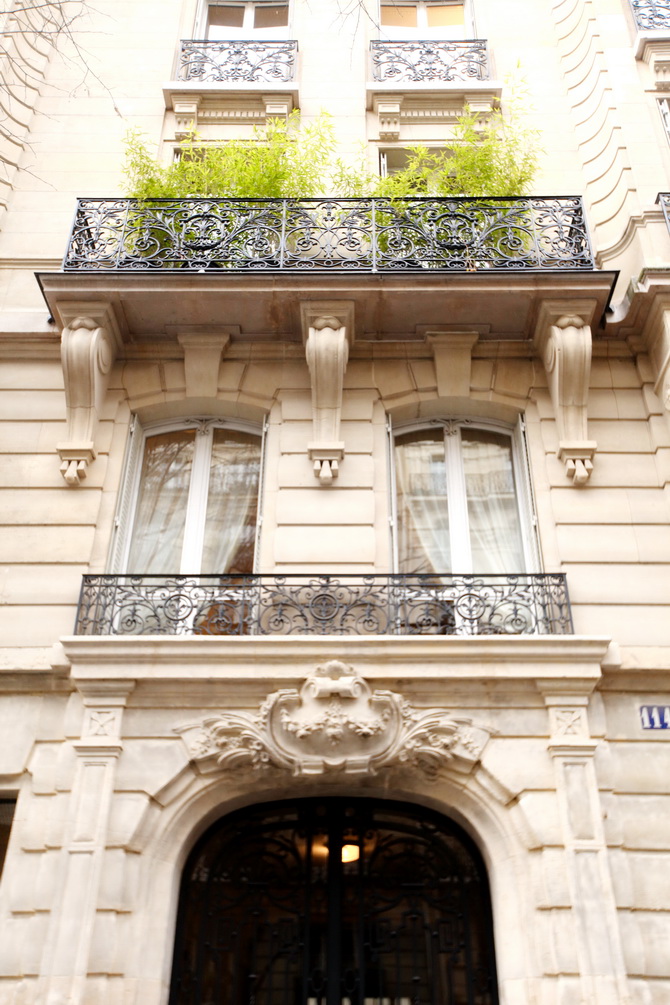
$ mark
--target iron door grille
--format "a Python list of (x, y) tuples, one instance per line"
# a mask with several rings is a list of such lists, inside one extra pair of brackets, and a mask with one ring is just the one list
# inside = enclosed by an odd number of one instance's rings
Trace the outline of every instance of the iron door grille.
[(488, 883), (480, 855), (466, 834), (453, 822), (415, 806), (366, 800), (323, 799), (267, 805), (223, 818), (202, 837), (188, 860), (183, 877), (175, 947), (170, 1005), (498, 1005)]

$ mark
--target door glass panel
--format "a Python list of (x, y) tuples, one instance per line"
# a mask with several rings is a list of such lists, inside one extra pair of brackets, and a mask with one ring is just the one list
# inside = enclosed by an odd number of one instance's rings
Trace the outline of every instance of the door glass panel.
[(288, 24), (288, 6), (285, 4), (263, 4), (261, 5), (256, 5), (254, 12), (254, 28), (259, 29), (265, 29), (277, 27), (286, 27)]
[(415, 28), (417, 25), (417, 7), (414, 5), (408, 6), (394, 5), (383, 5), (381, 8), (381, 24), (385, 26), (389, 26), (405, 28)]
[(180, 567), (195, 442), (195, 430), (188, 429), (149, 436), (146, 440), (141, 475), (140, 488), (128, 561), (128, 571), (136, 574), (176, 572)]
[(427, 21), (428, 27), (443, 27), (464, 26), (464, 9), (462, 5), (448, 4), (450, 5), (429, 5), (426, 9)]
[(489, 431), (463, 428), (461, 434), (473, 569), (477, 573), (502, 573), (517, 572), (524, 568), (523, 547), (521, 538), (510, 437)]
[(423, 430), (402, 435), (396, 439), (395, 455), (397, 496), (397, 530), (399, 571), (403, 573), (446, 573), (451, 571), (451, 553), (443, 434), (441, 430), (431, 431)]
[(215, 428), (213, 434), (213, 440), (202, 564), (202, 571), (206, 573), (252, 573), (253, 569), (257, 513), (261, 447), (259, 437), (238, 431)]

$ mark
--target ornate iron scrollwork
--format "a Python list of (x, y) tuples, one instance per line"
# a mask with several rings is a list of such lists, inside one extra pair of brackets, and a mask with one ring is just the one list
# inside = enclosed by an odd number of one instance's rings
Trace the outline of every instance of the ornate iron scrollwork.
[(447, 41), (418, 40), (414, 41), (371, 41), (372, 78), (375, 81), (409, 82), (416, 83), (471, 81), (489, 79), (487, 44), (485, 40)]
[(579, 197), (467, 198), (438, 198), (429, 196), (393, 202), (382, 198), (342, 199), (266, 200), (215, 198), (157, 199), (143, 202), (132, 199), (80, 199), (63, 267), (65, 271), (231, 270), (236, 271), (292, 270), (376, 273), (436, 270), (460, 272), (594, 269), (582, 201)]
[(182, 40), (177, 79), (187, 81), (199, 81), (203, 83), (247, 82), (285, 83), (295, 79), (298, 45), (297, 41), (248, 41)]
[(670, 0), (631, 0), (632, 10), (639, 30), (670, 30)]
[(505, 575), (426, 575), (312, 576), (204, 575), (200, 576), (140, 575), (84, 575), (75, 633), (82, 635), (463, 635), (570, 634), (573, 630), (565, 576), (557, 573)]

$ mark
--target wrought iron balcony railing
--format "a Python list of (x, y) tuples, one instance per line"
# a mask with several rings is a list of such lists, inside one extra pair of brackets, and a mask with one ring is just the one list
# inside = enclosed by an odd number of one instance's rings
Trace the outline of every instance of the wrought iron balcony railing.
[(69, 271), (206, 269), (383, 272), (442, 270), (463, 272), (523, 270), (592, 270), (594, 266), (582, 202), (579, 197), (459, 198), (422, 197), (390, 201), (386, 199), (222, 199), (207, 198), (159, 199), (146, 202), (130, 199), (80, 199), (62, 269)]
[(486, 40), (428, 41), (371, 41), (372, 81), (400, 83), (463, 82), (488, 79), (490, 75)]
[(670, 232), (670, 192), (659, 192), (656, 201), (661, 206), (668, 231)]
[(205, 83), (242, 82), (286, 83), (294, 80), (296, 75), (298, 44), (295, 40), (275, 41), (236, 41), (182, 40), (176, 79), (187, 81), (195, 81)]
[(631, 0), (632, 10), (639, 30), (670, 30), (670, 0)]
[(573, 630), (566, 580), (564, 574), (523, 574), (515, 575), (371, 575), (367, 576), (243, 575), (204, 576), (116, 575), (85, 575), (83, 581), (75, 631), (78, 635), (243, 635), (481, 635), (570, 634)]

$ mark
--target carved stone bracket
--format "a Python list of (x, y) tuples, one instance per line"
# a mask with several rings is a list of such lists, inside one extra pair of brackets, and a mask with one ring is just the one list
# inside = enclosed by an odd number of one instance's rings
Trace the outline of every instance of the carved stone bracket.
[(299, 691), (289, 688), (271, 693), (256, 713), (237, 711), (207, 717), (199, 722), (178, 727), (175, 731), (183, 735), (193, 759), (202, 771), (235, 770), (244, 765), (258, 771), (272, 766), (299, 775), (322, 775), (327, 773), (374, 774), (388, 766), (405, 766), (433, 779), (447, 762), (462, 773), (473, 770), (489, 738), (490, 730), (472, 724), (471, 719), (451, 716), (442, 709), (417, 710), (397, 692), (373, 690), (351, 666), (332, 659), (307, 677)]
[(459, 397), (468, 398), (470, 394), (472, 359), (472, 350), (479, 337), (477, 332), (434, 332), (428, 331), (425, 336), (433, 352), (436, 372), (437, 390), (440, 397)]
[(399, 140), (400, 134), (400, 113), (404, 96), (392, 95), (387, 98), (375, 96), (373, 103), (374, 110), (378, 117), (379, 135), (380, 140), (389, 141)]
[(222, 357), (230, 341), (230, 333), (206, 333), (182, 332), (176, 336), (184, 351), (186, 396), (190, 398), (215, 398), (217, 394), (219, 369)]
[(66, 401), (67, 439), (57, 444), (57, 450), (62, 461), (61, 472), (68, 485), (78, 485), (85, 479), (88, 465), (96, 458), (95, 435), (107, 388), (109, 373), (121, 346), (121, 337), (110, 305), (100, 303), (64, 304), (60, 309), (60, 317), (64, 324), (61, 339), (61, 353)]
[(313, 463), (315, 475), (323, 485), (330, 485), (338, 473), (338, 466), (344, 455), (344, 444), (340, 439), (340, 427), (343, 381), (348, 359), (349, 347), (353, 339), (354, 305), (349, 301), (317, 301), (301, 303), (301, 317), (307, 362), (310, 374), (312, 395), (313, 439), (308, 445), (308, 454)]
[(544, 363), (557, 424), (559, 440), (558, 458), (564, 462), (567, 476), (577, 486), (585, 484), (589, 479), (593, 466), (592, 460), (598, 444), (588, 439), (587, 407), (592, 350), (591, 328), (584, 319), (591, 317), (595, 304), (591, 302), (574, 301), (566, 303), (546, 302), (542, 304), (534, 343)]

